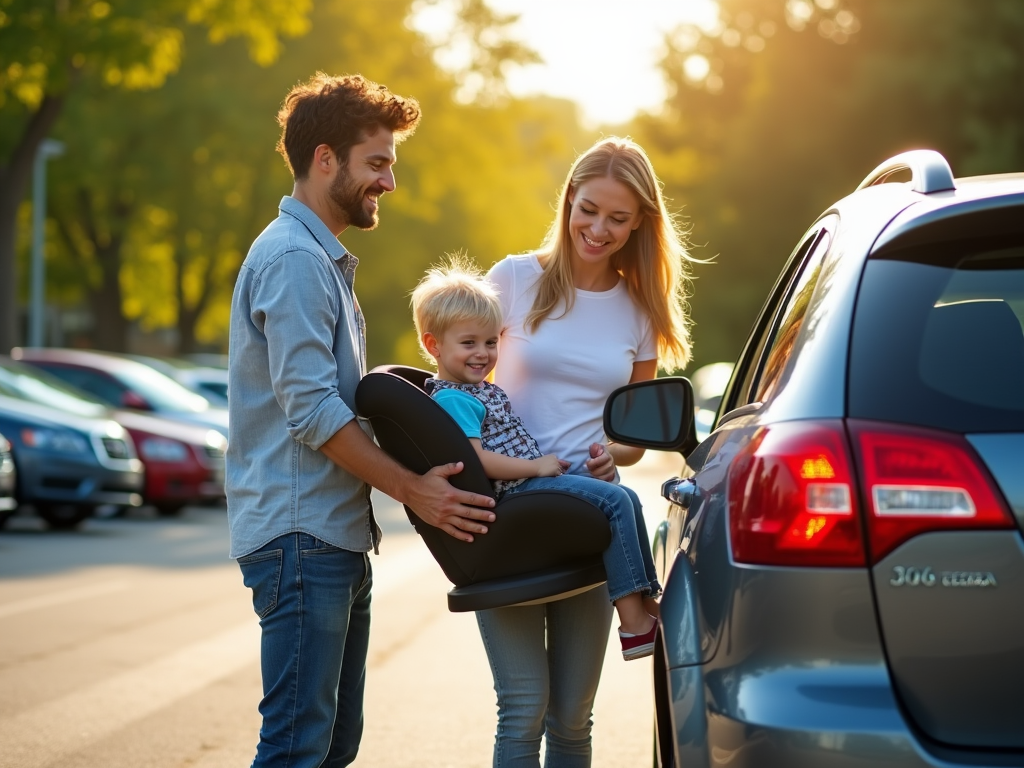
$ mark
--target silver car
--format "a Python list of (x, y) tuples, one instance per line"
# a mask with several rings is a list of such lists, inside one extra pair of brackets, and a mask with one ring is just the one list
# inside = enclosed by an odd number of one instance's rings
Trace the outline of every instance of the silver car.
[[(827, 209), (800, 239), (757, 320), (722, 398), (711, 433), (699, 443), (692, 428), (692, 391), (684, 378), (655, 379), (612, 394), (605, 416), (611, 439), (684, 453), (683, 472), (662, 486), (670, 508), (656, 535), (655, 552), (665, 587), (654, 667), (657, 761), (662, 766), (727, 766), (731, 768), (1024, 766), (1024, 186), (1024, 174), (954, 179), (946, 161), (934, 151), (916, 151), (883, 163), (850, 195)], [(910, 172), (907, 183), (882, 183), (896, 172)]]

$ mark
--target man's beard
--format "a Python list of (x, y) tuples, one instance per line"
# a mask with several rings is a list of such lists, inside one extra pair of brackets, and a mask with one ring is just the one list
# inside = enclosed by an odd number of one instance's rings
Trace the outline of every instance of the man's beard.
[(360, 189), (345, 169), (341, 169), (328, 191), (329, 198), (336, 207), (347, 224), (363, 230), (372, 230), (378, 225), (377, 208), (369, 213), (364, 206), (366, 193), (381, 196), (384, 192), (383, 188), (377, 187), (365, 190)]

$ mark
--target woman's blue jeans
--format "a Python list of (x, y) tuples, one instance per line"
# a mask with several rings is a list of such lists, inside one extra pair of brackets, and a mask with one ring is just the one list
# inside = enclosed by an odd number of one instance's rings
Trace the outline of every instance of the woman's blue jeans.
[(367, 554), (340, 549), (305, 533), (291, 533), (277, 538), (255, 552), (238, 559), (245, 585), (252, 590), (254, 610), (260, 618), (263, 697), (259, 707), (263, 720), (254, 768), (339, 768), (355, 761), (363, 729), (363, 701), (370, 618), (371, 570)]
[(639, 592), (656, 596), (661, 593), (639, 497), (629, 488), (583, 475), (564, 475), (555, 477), (530, 478), (505, 492), (506, 496), (525, 491), (556, 490), (570, 493), (589, 502), (603, 511), (611, 526), (612, 542), (602, 555), (607, 576), (608, 594), (613, 602), (624, 596)]
[(477, 612), (477, 620), (493, 674), (498, 706), (498, 720), (493, 757), (493, 768), (539, 768), (541, 739), (546, 737), (545, 768), (590, 768), (592, 756), (591, 737), (592, 711), (608, 641), (612, 610), (611, 599), (637, 592), (660, 594), (639, 497), (630, 489), (586, 476), (567, 475), (554, 478), (533, 478), (505, 492), (509, 494), (530, 490), (553, 489), (568, 491), (592, 502), (604, 511), (612, 529), (612, 543), (604, 555), (608, 584), (559, 601), (537, 605), (500, 608)]
[(541, 738), (546, 737), (545, 768), (590, 768), (592, 756), (591, 733), (593, 707), (608, 640), (613, 609), (604, 585), (566, 599), (537, 605), (498, 608), (477, 612), (477, 620), (493, 674), (498, 706), (498, 719), (493, 755), (493, 768), (539, 768)]

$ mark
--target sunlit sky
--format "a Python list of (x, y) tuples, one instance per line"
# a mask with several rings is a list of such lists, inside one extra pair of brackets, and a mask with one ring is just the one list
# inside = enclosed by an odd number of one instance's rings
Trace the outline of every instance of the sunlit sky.
[[(716, 18), (715, 0), (487, 0), (488, 5), (501, 13), (516, 13), (521, 17), (514, 29), (515, 36), (539, 53), (545, 63), (516, 69), (509, 73), (508, 84), (512, 93), (518, 95), (540, 93), (572, 99), (580, 104), (585, 121), (592, 125), (624, 122), (641, 110), (656, 110), (665, 97), (665, 85), (657, 66), (662, 50), (663, 35), (684, 21), (711, 26)], [(445, 22), (443, 8), (427, 6), (417, 19), (416, 26), (438, 38)]]

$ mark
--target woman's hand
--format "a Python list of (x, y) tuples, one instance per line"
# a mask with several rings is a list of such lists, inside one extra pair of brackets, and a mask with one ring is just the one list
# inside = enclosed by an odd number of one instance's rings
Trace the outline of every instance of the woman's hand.
[(607, 446), (601, 443), (592, 443), (589, 449), (591, 458), (584, 464), (594, 478), (610, 482), (614, 481), (616, 473), (615, 462), (611, 452), (607, 448)]
[(533, 464), (536, 466), (537, 472), (536, 477), (553, 477), (562, 475), (570, 466), (570, 462), (559, 459), (555, 454), (548, 454), (533, 460)]

